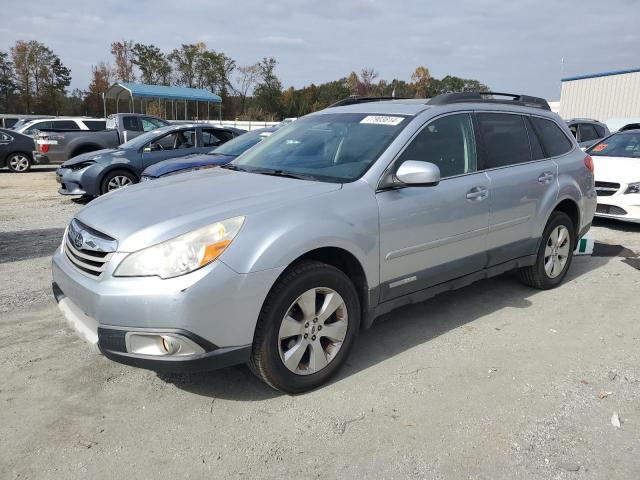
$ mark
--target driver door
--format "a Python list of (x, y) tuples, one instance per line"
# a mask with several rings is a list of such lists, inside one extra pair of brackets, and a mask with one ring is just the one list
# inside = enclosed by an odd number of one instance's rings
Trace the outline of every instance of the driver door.
[(407, 186), (380, 191), (376, 194), (379, 210), (380, 232), (380, 300), (385, 301), (439, 284), (483, 269), (487, 262), (486, 246), (489, 217), (489, 180), (484, 172), (478, 172), (476, 146), (471, 113), (455, 113), (440, 117), (428, 123), (414, 137), (394, 163), (394, 171), (406, 160), (429, 161), (440, 168), (441, 182), (434, 186)]

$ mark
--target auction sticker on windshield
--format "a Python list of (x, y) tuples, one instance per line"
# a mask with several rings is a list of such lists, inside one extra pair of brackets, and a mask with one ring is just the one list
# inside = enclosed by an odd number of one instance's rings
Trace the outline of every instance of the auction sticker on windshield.
[(396, 126), (404, 120), (404, 117), (388, 116), (368, 116), (361, 120), (360, 124), (372, 124), (383, 125)]

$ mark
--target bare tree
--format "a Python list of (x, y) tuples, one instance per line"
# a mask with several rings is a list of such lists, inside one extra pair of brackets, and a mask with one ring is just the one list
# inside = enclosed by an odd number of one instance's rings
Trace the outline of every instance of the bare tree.
[(374, 80), (378, 77), (378, 73), (372, 68), (363, 68), (361, 71), (360, 78), (365, 90), (365, 95), (369, 95), (373, 94), (374, 86)]
[(236, 69), (237, 73), (236, 77), (237, 87), (233, 88), (240, 98), (241, 102), (240, 114), (244, 114), (246, 107), (246, 101), (248, 96), (252, 94), (260, 78), (260, 68), (258, 64), (252, 64), (254, 65), (241, 66)]

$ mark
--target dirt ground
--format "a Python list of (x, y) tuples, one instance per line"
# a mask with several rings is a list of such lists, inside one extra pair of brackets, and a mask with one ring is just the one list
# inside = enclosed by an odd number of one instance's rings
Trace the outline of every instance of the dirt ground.
[[(598, 242), (596, 256), (576, 257), (566, 282), (555, 290), (542, 292), (527, 288), (507, 274), (387, 315), (360, 336), (346, 366), (331, 384), (305, 395), (287, 396), (265, 387), (244, 366), (189, 376), (162, 375), (113, 363), (93, 353), (67, 326), (50, 293), (50, 257), (61, 239), (64, 227), (83, 205), (57, 195), (53, 168), (41, 168), (26, 174), (0, 174), (0, 479), (175, 478), (350, 478), (499, 479), (640, 479), (640, 279), (640, 226), (599, 220), (592, 230)], [(619, 429), (611, 423), (615, 411), (621, 422)]]

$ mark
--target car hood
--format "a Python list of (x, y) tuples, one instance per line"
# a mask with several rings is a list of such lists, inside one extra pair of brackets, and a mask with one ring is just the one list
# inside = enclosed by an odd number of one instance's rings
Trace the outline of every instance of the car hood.
[(119, 157), (126, 157), (126, 154), (130, 151), (122, 149), (101, 149), (76, 156), (62, 163), (62, 167), (67, 167), (91, 160), (100, 163), (109, 163), (118, 158)]
[(237, 157), (229, 155), (194, 154), (174, 159), (166, 160), (150, 166), (144, 170), (143, 175), (151, 177), (160, 177), (167, 174), (182, 170), (206, 166), (225, 165)]
[(319, 182), (239, 172), (216, 168), (165, 177), (152, 182), (145, 182), (109, 193), (93, 201), (78, 213), (76, 218), (86, 225), (118, 240), (118, 251), (131, 252), (152, 245), (214, 222), (241, 215), (247, 216), (246, 222), (251, 222), (251, 216), (268, 209), (284, 208), (288, 205), (296, 204), (306, 198), (341, 189), (341, 184)]
[(595, 171), (595, 180), (600, 181), (620, 183), (629, 183), (640, 182), (640, 158), (599, 156), (593, 156)]

